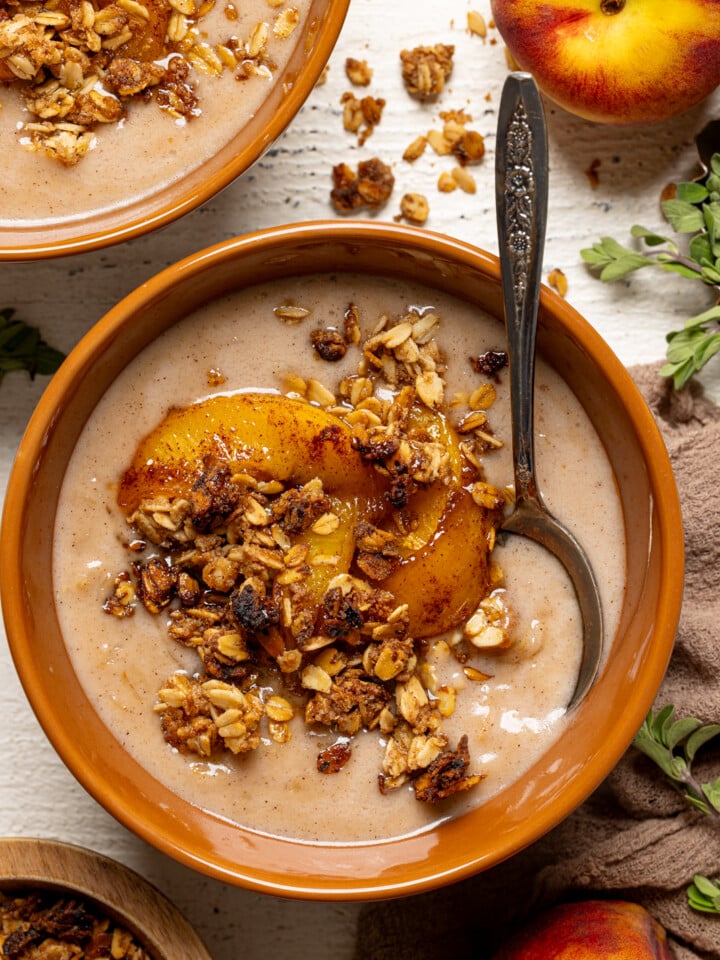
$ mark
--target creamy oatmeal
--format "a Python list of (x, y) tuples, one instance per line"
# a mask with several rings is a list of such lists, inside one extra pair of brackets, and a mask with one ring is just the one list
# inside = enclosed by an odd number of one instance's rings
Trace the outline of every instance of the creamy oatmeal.
[(111, 4), (97, 0), (10, 0), (0, 5), (0, 149), (6, 159), (0, 222), (13, 227), (75, 219), (128, 204), (161, 189), (206, 162), (250, 120), (274, 87), (276, 78), (291, 58), (304, 31), (310, 0), (183, 0), (112, 0)]
[[(562, 729), (564, 706), (572, 692), (579, 658), (580, 626), (571, 586), (557, 563), (535, 547), (513, 538), (491, 550), (490, 593), (510, 615), (494, 622), (488, 607), (478, 619), (470, 608), (458, 624), (423, 643), (424, 663), (418, 677), (431, 710), (442, 716), (441, 733), (452, 751), (467, 737), (467, 776), (474, 780), (470, 790), (438, 803), (417, 803), (407, 771), (407, 731), (382, 721), (345, 736), (318, 723), (306, 724), (296, 696), (308, 690), (258, 684), (250, 692), (269, 709), (252, 730), (257, 742), (251, 751), (186, 751), (182, 737), (165, 742), (160, 717), (183, 700), (176, 691), (202, 673), (196, 649), (168, 639), (169, 606), (152, 616), (140, 604), (132, 617), (111, 616), (102, 609), (109, 596), (124, 602), (115, 577), (128, 566), (128, 541), (148, 535), (148, 525), (132, 534), (117, 503), (137, 507), (120, 481), (147, 437), (170, 411), (201, 401), (197, 410), (220, 409), (230, 396), (260, 393), (271, 407), (288, 388), (306, 397), (293, 400), (327, 416), (349, 396), (363, 354), (347, 324), (349, 303), (363, 343), (384, 313), (391, 318), (384, 334), (398, 366), (411, 349), (403, 340), (402, 322), (437, 316), (441, 322), (427, 334), (442, 349), (444, 394), (429, 364), (412, 385), (425, 407), (442, 406), (479, 463), (468, 487), (480, 501), (484, 492), (503, 490), (512, 479), (510, 452), (501, 442), (510, 435), (506, 372), (496, 359), (504, 347), (501, 325), (464, 303), (421, 287), (343, 275), (280, 281), (218, 300), (187, 318), (145, 350), (111, 387), (84, 430), (63, 486), (55, 538), (55, 594), (62, 627), (79, 677), (108, 725), (145, 767), (190, 802), (252, 829), (309, 840), (358, 842), (408, 834), (476, 805), (522, 775)], [(623, 591), (625, 549), (622, 518), (609, 462), (582, 409), (564, 384), (542, 363), (538, 371), (538, 457), (541, 482), (549, 504), (586, 545), (601, 585), (609, 638), (613, 635)], [(443, 556), (444, 566), (462, 571), (469, 563), (470, 528)], [(312, 681), (334, 677), (327, 644), (304, 658), (303, 668), (319, 668)], [(401, 724), (414, 725), (404, 712), (402, 676), (390, 711)], [(320, 772), (321, 755), (330, 763), (341, 756), (336, 772)], [(227, 723), (226, 740), (247, 733)], [(214, 715), (233, 706), (220, 696)], [(204, 692), (210, 697), (224, 681), (215, 679)], [(392, 375), (392, 365), (385, 352), (377, 357)], [(270, 499), (259, 496), (260, 509), (271, 511)], [(414, 746), (434, 748), (427, 735)], [(322, 508), (320, 520), (336, 512)]]

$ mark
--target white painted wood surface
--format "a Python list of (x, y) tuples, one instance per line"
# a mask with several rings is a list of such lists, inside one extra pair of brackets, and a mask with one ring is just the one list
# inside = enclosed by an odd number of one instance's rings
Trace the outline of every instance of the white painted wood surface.
[[(67, 351), (122, 296), (170, 262), (220, 240), (266, 226), (335, 216), (328, 200), (332, 165), (377, 156), (393, 166), (396, 178), (394, 197), (378, 217), (390, 219), (399, 213), (399, 199), (406, 190), (426, 193), (432, 210), (426, 226), (496, 252), (493, 173), (496, 112), (506, 67), (503, 44), (492, 29), (486, 41), (465, 31), (467, 11), (477, 9), (489, 19), (489, 0), (353, 0), (325, 85), (318, 87), (284, 135), (256, 166), (208, 204), (156, 234), (102, 251), (44, 262), (0, 264), (0, 306), (14, 306), (22, 318), (40, 327), (49, 342)], [(607, 128), (584, 122), (548, 105), (551, 164), (550, 212), (544, 274), (558, 266), (568, 277), (567, 299), (601, 332), (624, 363), (650, 362), (663, 358), (666, 332), (712, 303), (711, 294), (696, 283), (651, 272), (636, 274), (630, 282), (606, 287), (589, 275), (577, 252), (603, 234), (624, 240), (633, 222), (660, 229), (659, 192), (668, 181), (691, 178), (698, 172), (693, 138), (709, 119), (720, 117), (720, 91), (684, 117), (645, 128)], [(290, 902), (235, 889), (196, 874), (161, 855), (125, 830), (83, 791), (56, 756), (30, 710), (17, 679), (3, 638), (0, 648), (0, 747), (4, 769), (0, 784), (0, 836), (46, 836), (84, 845), (125, 862), (156, 884), (179, 905), (203, 936), (215, 960), (264, 958), (350, 960), (358, 905)], [(452, 165), (428, 151), (412, 166), (401, 160), (403, 150), (417, 134), (441, 125), (438, 111), (463, 108), (473, 116), (472, 127), (486, 136), (486, 160), (473, 171), (478, 183), (477, 194), (440, 194), (435, 187), (439, 173)], [(439, 103), (424, 106), (411, 101), (400, 83), (399, 50), (435, 41), (456, 45), (453, 79)], [(347, 56), (367, 60), (375, 73), (367, 92), (388, 101), (381, 122), (362, 149), (342, 127), (340, 97), (350, 87), (343, 70)], [(0, 385), (0, 489), (4, 490), (15, 449), (45, 382), (14, 373)], [(712, 395), (720, 394), (720, 358), (704, 379)], [(585, 171), (597, 160), (598, 185), (593, 189)]]

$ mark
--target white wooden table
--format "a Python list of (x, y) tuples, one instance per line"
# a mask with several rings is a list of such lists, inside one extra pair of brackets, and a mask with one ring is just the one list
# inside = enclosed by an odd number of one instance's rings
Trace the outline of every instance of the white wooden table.
[[(398, 214), (401, 194), (412, 190), (427, 195), (432, 213), (425, 226), (496, 251), (493, 173), (496, 112), (507, 66), (502, 41), (493, 29), (485, 41), (466, 32), (466, 12), (476, 8), (490, 20), (489, 0), (394, 0), (353, 0), (324, 85), (317, 87), (286, 133), (256, 166), (206, 205), (158, 233), (106, 250), (47, 262), (0, 264), (0, 307), (14, 306), (23, 319), (39, 326), (48, 341), (66, 351), (121, 297), (167, 264), (219, 240), (267, 226), (335, 216), (329, 201), (331, 166), (376, 155), (394, 167), (395, 193), (379, 217), (388, 220)], [(711, 304), (711, 294), (697, 283), (650, 272), (635, 274), (630, 282), (605, 287), (590, 275), (580, 259), (579, 250), (604, 234), (625, 241), (631, 223), (663, 228), (658, 198), (665, 183), (697, 175), (694, 136), (709, 119), (720, 117), (720, 91), (680, 119), (646, 128), (603, 128), (572, 117), (548, 105), (551, 164), (550, 212), (544, 274), (558, 267), (568, 276), (567, 299), (598, 329), (626, 365), (662, 359), (666, 332)], [(227, 886), (178, 865), (126, 831), (78, 785), (51, 748), (25, 700), (4, 641), (0, 645), (0, 836), (46, 836), (87, 846), (125, 862), (152, 881), (181, 907), (206, 941), (215, 960), (264, 958), (350, 960), (359, 905), (288, 902)], [(405, 148), (418, 134), (440, 126), (439, 111), (462, 108), (474, 117), (471, 126), (486, 137), (487, 156), (473, 171), (478, 183), (477, 194), (437, 192), (437, 176), (451, 165), (428, 150), (413, 166), (400, 159)], [(456, 46), (454, 74), (439, 104), (422, 106), (410, 100), (400, 81), (399, 50), (438, 41)], [(0, 490), (4, 490), (17, 444), (46, 380), (13, 373), (0, 384)], [(375, 72), (367, 92), (387, 101), (381, 122), (362, 149), (342, 126), (340, 98), (350, 87), (343, 70), (346, 57), (366, 59)], [(719, 358), (703, 379), (713, 396), (720, 395)], [(586, 172), (595, 161), (598, 182), (594, 189)]]

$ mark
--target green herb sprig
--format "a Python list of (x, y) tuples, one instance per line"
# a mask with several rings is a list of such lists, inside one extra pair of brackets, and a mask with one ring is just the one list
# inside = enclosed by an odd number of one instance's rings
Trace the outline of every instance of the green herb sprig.
[[(720, 734), (720, 723), (704, 724), (696, 718), (675, 719), (675, 709), (673, 705), (666, 705), (655, 716), (651, 710), (634, 739), (634, 746), (657, 764), (673, 785), (693, 807), (716, 819), (720, 819), (720, 778), (703, 784), (693, 773), (693, 763), (699, 749)], [(720, 881), (716, 882), (697, 874), (687, 891), (688, 905), (698, 911), (720, 915)]]
[(20, 320), (14, 319), (15, 311), (11, 308), (0, 309), (0, 383), (6, 373), (16, 370), (26, 370), (33, 379), (37, 374), (50, 375), (56, 371), (64, 359), (64, 354), (48, 345), (42, 338), (37, 329)]
[[(664, 217), (677, 234), (690, 235), (687, 254), (683, 254), (675, 241), (639, 225), (631, 227), (630, 234), (644, 246), (640, 250), (626, 247), (609, 237), (602, 238), (591, 247), (580, 251), (582, 259), (606, 282), (618, 280), (637, 270), (651, 266), (699, 281), (712, 287), (720, 297), (720, 154), (713, 154), (707, 176), (700, 182), (684, 182), (677, 185), (676, 198), (663, 201), (661, 206)], [(661, 375), (673, 378), (674, 386), (679, 389), (720, 350), (720, 300), (716, 305), (687, 321), (682, 328), (667, 334), (667, 362), (660, 371)]]

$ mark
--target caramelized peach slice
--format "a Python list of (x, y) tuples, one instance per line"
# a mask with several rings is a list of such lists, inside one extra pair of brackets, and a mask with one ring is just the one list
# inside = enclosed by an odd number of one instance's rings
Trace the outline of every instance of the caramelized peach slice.
[(393, 573), (379, 585), (393, 593), (399, 603), (408, 603), (410, 619), (410, 634), (417, 639), (438, 635), (466, 621), (489, 590), (489, 532), (492, 526), (490, 515), (477, 506), (468, 492), (461, 488), (452, 492), (434, 537), (418, 550), (403, 559)]
[(332, 498), (332, 512), (338, 519), (338, 525), (328, 533), (322, 531), (322, 520), (313, 527), (297, 536), (296, 543), (308, 545), (306, 562), (310, 568), (310, 574), (304, 582), (304, 586), (309, 592), (313, 605), (319, 605), (331, 581), (337, 574), (349, 572), (355, 549), (355, 539), (353, 533), (359, 513), (358, 504), (353, 501), (342, 501)]
[(430, 439), (441, 444), (448, 452), (450, 460), (451, 477), (447, 483), (437, 482), (418, 490), (412, 497), (404, 514), (404, 519), (412, 528), (411, 532), (398, 540), (397, 545), (401, 557), (408, 558), (428, 544), (435, 534), (447, 509), (450, 495), (460, 487), (462, 472), (462, 457), (457, 434), (442, 414), (425, 408), (416, 408), (411, 411), (409, 419), (409, 428), (424, 434)]
[(270, 394), (245, 393), (228, 396), (220, 395), (186, 407), (171, 410), (162, 422), (142, 440), (136, 451), (131, 465), (122, 478), (118, 495), (119, 506), (129, 514), (142, 500), (162, 494), (168, 496), (184, 495), (200, 474), (204, 455), (212, 455), (232, 462), (238, 473), (247, 473), (259, 480), (278, 480), (284, 483), (303, 484), (319, 476), (327, 493), (342, 500), (353, 500), (368, 507), (381, 501), (384, 482), (378, 473), (364, 461), (353, 447), (351, 429), (336, 417), (303, 401)]

